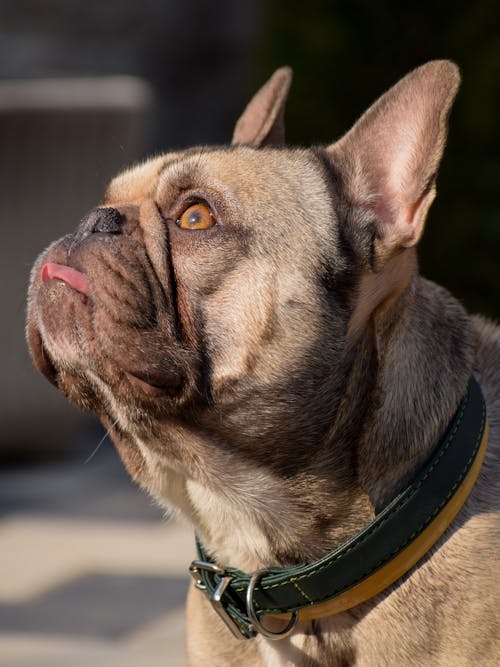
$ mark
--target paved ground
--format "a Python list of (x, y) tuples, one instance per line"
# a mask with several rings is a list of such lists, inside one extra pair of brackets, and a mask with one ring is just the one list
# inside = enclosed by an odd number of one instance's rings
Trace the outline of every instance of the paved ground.
[(76, 445), (74, 457), (69, 461), (33, 466), (11, 467), (0, 472), (0, 667), (185, 667), (183, 646), (184, 600), (188, 582), (187, 567), (193, 555), (193, 535), (189, 528), (175, 522), (165, 522), (161, 512), (128, 479), (110, 443), (105, 441), (93, 458), (84, 463), (101, 436), (96, 427)]

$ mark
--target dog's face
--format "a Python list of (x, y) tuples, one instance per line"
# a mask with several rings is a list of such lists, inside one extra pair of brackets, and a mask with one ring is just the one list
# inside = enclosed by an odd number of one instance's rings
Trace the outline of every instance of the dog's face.
[(28, 339), (35, 366), (81, 408), (96, 412), (107, 426), (132, 476), (153, 493), (167, 498), (199, 522), (216, 497), (240, 498), (250, 513), (277, 516), (278, 497), (301, 498), (297, 513), (308, 508), (310, 462), (323, 471), (325, 499), (333, 487), (349, 504), (354, 480), (353, 450), (338, 450), (334, 462), (324, 448), (346, 387), (346, 379), (373, 312), (404, 289), (414, 271), (413, 250), (434, 194), (434, 176), (443, 148), (446, 117), (457, 86), (456, 68), (448, 63), (432, 63), (412, 73), (373, 106), (342, 140), (325, 149), (287, 149), (275, 146), (283, 139), (283, 108), (290, 81), (289, 71), (280, 69), (253, 100), (238, 123), (232, 147), (167, 153), (125, 172), (112, 181), (101, 204), (81, 224), (76, 232), (54, 243), (38, 258), (32, 273), (28, 314)]
[[(266, 431), (272, 440), (274, 427), (282, 430), (290, 406), (283, 402), (283, 396), (299, 396), (306, 410), (315, 412), (314, 383), (331, 381), (329, 376), (343, 347), (348, 314), (342, 295), (330, 295), (332, 281), (345, 281), (346, 261), (341, 251), (328, 184), (321, 161), (310, 151), (258, 150), (247, 146), (218, 150), (197, 150), (165, 156), (131, 170), (111, 183), (102, 208), (96, 209), (74, 234), (61, 239), (40, 256), (34, 268), (29, 327), (35, 361), (77, 405), (100, 413), (104, 418), (145, 439), (164, 421), (197, 419), (199, 426), (232, 432), (247, 422), (249, 456), (255, 455), (252, 429)], [(78, 272), (66, 276), (60, 267), (70, 266)], [(248, 418), (259, 414), (258, 425)]]

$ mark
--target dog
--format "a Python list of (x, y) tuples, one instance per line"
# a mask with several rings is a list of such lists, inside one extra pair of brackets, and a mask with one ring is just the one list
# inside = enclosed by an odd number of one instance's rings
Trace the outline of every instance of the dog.
[[(470, 316), (451, 294), (418, 274), (416, 250), (435, 191), (436, 173), (445, 145), (448, 116), (459, 85), (459, 69), (449, 61), (432, 61), (409, 73), (370, 107), (345, 136), (327, 147), (285, 148), (284, 111), (292, 70), (281, 67), (257, 93), (238, 120), (230, 146), (196, 148), (167, 153), (126, 170), (111, 182), (100, 205), (70, 234), (52, 244), (34, 263), (28, 297), (27, 336), (34, 365), (78, 407), (99, 414), (132, 478), (164, 505), (175, 508), (192, 522), (199, 542), (199, 557), (190, 567), (194, 580), (187, 599), (187, 649), (190, 665), (299, 666), (498, 665), (498, 497), (500, 426), (500, 328), (478, 316)], [(420, 526), (411, 527), (422, 506), (434, 501), (424, 485), (435, 481), (438, 497), (451, 469), (446, 457), (458, 435), (464, 438), (454, 450), (468, 465)], [(261, 597), (278, 595), (285, 571), (289, 596), (302, 599), (284, 606)], [(412, 532), (397, 548), (371, 562), (399, 530)], [(332, 577), (348, 578), (335, 593), (323, 573), (331, 566)], [(400, 498), (415, 499), (411, 512)]]

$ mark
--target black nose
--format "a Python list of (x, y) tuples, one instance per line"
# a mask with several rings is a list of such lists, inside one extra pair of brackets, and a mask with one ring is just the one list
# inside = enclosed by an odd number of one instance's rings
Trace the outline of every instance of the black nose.
[(84, 236), (94, 233), (100, 233), (117, 234), (121, 232), (124, 221), (124, 217), (117, 209), (111, 208), (97, 208), (88, 214), (82, 221), (79, 228), (79, 235)]

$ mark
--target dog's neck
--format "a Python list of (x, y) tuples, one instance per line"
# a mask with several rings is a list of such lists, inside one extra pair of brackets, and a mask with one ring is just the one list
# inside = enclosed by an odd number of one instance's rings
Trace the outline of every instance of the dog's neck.
[(364, 434), (358, 445), (358, 477), (360, 486), (369, 497), (376, 511), (387, 504), (408, 482), (429, 456), (446, 427), (465, 392), (468, 380), (472, 372), (475, 347), (475, 339), (468, 316), (459, 303), (442, 288), (416, 275), (408, 287), (378, 325), (377, 340), (379, 362), (376, 383), (371, 398), (372, 407), (365, 425)]
[(222, 565), (249, 571), (265, 566), (282, 566), (317, 559), (346, 541), (357, 532), (408, 483), (433, 450), (463, 395), (471, 372), (474, 347), (470, 324), (460, 305), (438, 286), (415, 276), (399, 297), (381, 316), (375, 312), (362, 336), (345, 357), (345, 381), (334, 422), (311, 447), (307, 464), (286, 478), (282, 478), (261, 467), (244, 463), (233, 468), (231, 478), (219, 486), (190, 480), (184, 484), (189, 506), (186, 510), (207, 550)]

